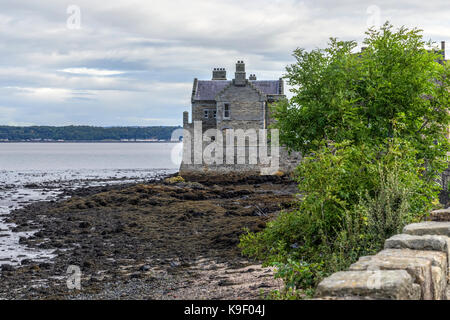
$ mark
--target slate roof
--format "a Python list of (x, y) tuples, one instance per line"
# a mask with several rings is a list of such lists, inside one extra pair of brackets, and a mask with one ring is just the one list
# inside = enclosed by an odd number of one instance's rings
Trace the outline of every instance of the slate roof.
[(256, 80), (254, 81), (250, 81), (252, 84), (262, 92), (267, 95), (274, 94), (280, 94), (279, 89), (279, 80)]
[[(195, 100), (215, 100), (215, 95), (219, 92), (232, 82), (231, 80), (197, 80), (197, 86), (195, 89), (195, 94), (193, 98)], [(255, 87), (265, 94), (279, 94), (279, 80), (257, 80), (253, 81), (250, 81)]]

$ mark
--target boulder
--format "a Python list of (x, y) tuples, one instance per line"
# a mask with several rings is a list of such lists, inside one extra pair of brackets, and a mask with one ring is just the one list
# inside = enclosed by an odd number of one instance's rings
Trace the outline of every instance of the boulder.
[(317, 297), (337, 297), (344, 299), (347, 297), (364, 297), (364, 299), (384, 299), (407, 300), (418, 300), (421, 296), (421, 289), (419, 285), (414, 283), (413, 279), (407, 271), (403, 270), (370, 270), (366, 271), (344, 271), (335, 273), (323, 280), (317, 287)]
[(349, 270), (352, 271), (377, 270), (405, 270), (412, 276), (414, 283), (420, 284), (421, 290), (421, 299), (426, 300), (433, 300), (434, 296), (433, 291), (432, 279), (431, 260), (408, 257), (384, 256), (370, 256), (368, 257), (362, 257), (355, 263), (350, 266)]
[(438, 222), (430, 221), (428, 222), (423, 222), (410, 224), (404, 227), (403, 232), (404, 234), (417, 235), (442, 235), (450, 237), (450, 222)]
[(430, 261), (432, 265), (431, 271), (432, 275), (432, 287), (434, 299), (438, 300), (445, 299), (445, 292), (447, 284), (448, 271), (447, 258), (446, 254), (442, 252), (434, 251), (415, 250), (407, 249), (386, 249), (379, 252), (377, 256), (407, 257), (425, 259)]

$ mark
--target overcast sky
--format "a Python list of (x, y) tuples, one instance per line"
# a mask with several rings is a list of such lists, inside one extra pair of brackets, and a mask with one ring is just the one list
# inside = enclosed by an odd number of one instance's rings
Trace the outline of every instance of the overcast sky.
[(193, 78), (210, 79), (212, 67), (227, 67), (229, 79), (234, 73), (234, 63), (238, 60), (246, 61), (247, 73), (255, 73), (259, 79), (277, 79), (282, 76), (286, 65), (292, 62), (291, 52), (298, 47), (309, 49), (326, 46), (329, 37), (361, 41), (368, 25), (381, 24), (387, 19), (396, 26), (421, 27), (427, 40), (447, 41), (447, 56), (450, 48), (450, 0), (371, 1), (351, 0), (302, 1), (286, 0), (163, 0), (112, 0), (108, 1), (88, 0), (0, 0), (0, 125), (62, 125), (81, 124), (106, 126), (117, 125), (178, 125), (182, 123), (182, 111), (189, 110)]

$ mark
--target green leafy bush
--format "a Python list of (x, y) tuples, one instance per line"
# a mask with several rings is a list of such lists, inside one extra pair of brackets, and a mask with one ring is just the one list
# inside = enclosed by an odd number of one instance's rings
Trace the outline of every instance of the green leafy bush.
[(312, 155), (304, 158), (296, 173), (299, 191), (304, 196), (294, 211), (280, 213), (277, 218), (269, 222), (264, 230), (258, 233), (248, 232), (241, 237), (240, 246), (244, 254), (263, 260), (264, 266), (273, 266), (277, 268), (276, 277), (283, 279), (286, 287), (285, 293), (298, 289), (312, 289), (327, 275), (346, 268), (362, 255), (373, 254), (382, 248), (385, 239), (400, 231), (408, 223), (420, 220), (431, 207), (433, 199), (437, 198), (438, 184), (425, 184), (422, 175), (424, 168), (417, 165), (414, 149), (407, 143), (390, 140), (381, 146), (369, 149), (364, 145), (356, 146), (348, 142), (323, 147)]
[(304, 261), (299, 261), (288, 258), (286, 263), (276, 262), (272, 264), (278, 270), (274, 278), (280, 278), (284, 280), (287, 289), (296, 289), (298, 283), (302, 283), (306, 287), (313, 287), (317, 285), (317, 280), (321, 278), (323, 263), (308, 263)]
[(274, 298), (292, 298), (304, 296), (296, 290), (310, 294), (322, 278), (333, 272), (345, 269), (362, 255), (372, 254), (381, 249), (385, 239), (398, 232), (408, 223), (420, 220), (437, 202), (440, 187), (437, 182), (441, 173), (447, 166), (446, 155), (449, 150), (447, 131), (449, 122), (450, 70), (448, 63), (438, 64), (438, 50), (430, 50), (432, 43), (423, 41), (420, 30), (401, 27), (397, 31), (387, 22), (379, 30), (371, 29), (366, 33), (363, 52), (355, 54), (356, 42), (331, 40), (328, 48), (308, 51), (299, 48), (293, 53), (297, 63), (288, 66), (286, 77), (294, 95), (290, 100), (281, 101), (273, 106), (274, 126), (279, 129), (281, 142), (292, 150), (301, 151), (305, 156), (295, 173), (301, 198), (295, 210), (281, 213), (259, 233), (247, 233), (241, 236), (240, 246), (244, 254), (262, 260), (264, 265), (277, 267), (276, 277), (283, 279), (286, 286), (285, 291), (275, 293)]
[(324, 142), (340, 143), (344, 141), (351, 141), (355, 144), (380, 145), (388, 138), (398, 137), (408, 141), (417, 152), (417, 158), (426, 160), (427, 168), (426, 175), (431, 179), (448, 165), (444, 158), (448, 148), (447, 130), (449, 122), (450, 80), (450, 63), (436, 63), (441, 58), (439, 50), (434, 47), (431, 41), (424, 41), (420, 30), (402, 27), (396, 30), (387, 22), (379, 30), (369, 29), (363, 42), (365, 50), (359, 53), (355, 52), (357, 45), (356, 41), (342, 41), (332, 38), (327, 48), (308, 51), (301, 49), (294, 50), (295, 64), (288, 66), (286, 77), (294, 95), (289, 101), (285, 100), (275, 105), (273, 110), (276, 121), (275, 126), (280, 129), (280, 142), (292, 149), (308, 154), (321, 148)]

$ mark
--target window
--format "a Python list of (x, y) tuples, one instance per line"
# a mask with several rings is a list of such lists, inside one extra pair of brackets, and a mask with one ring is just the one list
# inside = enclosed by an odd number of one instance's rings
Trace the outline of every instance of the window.
[(216, 119), (217, 115), (217, 111), (215, 110), (213, 110), (213, 118)]
[(204, 110), (204, 118), (207, 119), (209, 118), (209, 110)]
[(227, 102), (225, 105), (224, 103), (224, 118), (229, 118), (230, 116), (230, 106)]

